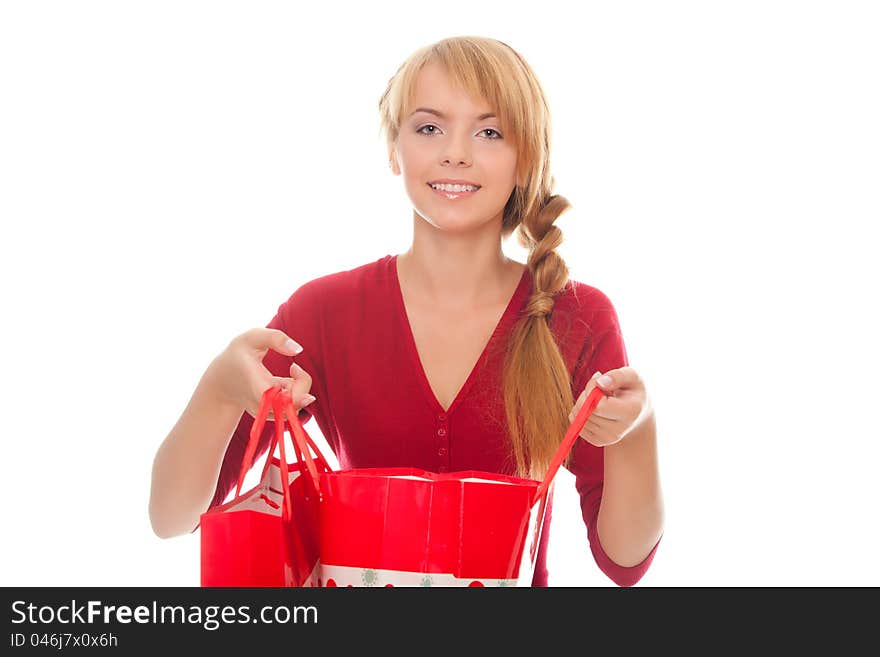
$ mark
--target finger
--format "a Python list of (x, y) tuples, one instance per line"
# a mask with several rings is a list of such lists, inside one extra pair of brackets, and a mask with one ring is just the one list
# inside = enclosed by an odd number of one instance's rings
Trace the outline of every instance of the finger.
[(601, 398), (593, 412), (591, 413), (590, 417), (600, 418), (612, 421), (619, 421), (625, 417), (628, 411), (627, 402), (618, 398), (605, 396)]
[(611, 370), (606, 372), (601, 376), (596, 379), (596, 383), (608, 394), (610, 394), (617, 390), (634, 388), (641, 385), (641, 380), (635, 369), (628, 366)]
[(603, 446), (615, 442), (616, 430), (616, 423), (607, 420), (599, 419), (596, 420), (592, 419), (586, 423), (580, 435), (586, 440), (592, 444), (598, 446)]
[(603, 443), (602, 439), (599, 434), (595, 424), (586, 423), (579, 434), (581, 438), (594, 445), (601, 446)]
[(291, 379), (292, 383), (290, 391), (292, 400), (301, 408), (315, 400), (314, 396), (309, 394), (312, 386), (312, 377), (296, 363), (292, 363), (290, 369)]
[(303, 352), (303, 347), (284, 332), (277, 329), (267, 328), (255, 328), (248, 331), (244, 334), (245, 339), (248, 345), (259, 352), (264, 353), (269, 349), (273, 350), (284, 355), (293, 356)]
[(620, 422), (603, 418), (598, 418), (591, 416), (585, 424), (592, 433), (599, 434), (611, 433), (615, 432)]
[(594, 444), (596, 439), (592, 433), (590, 429), (585, 426), (579, 434), (579, 437), (592, 444)]
[[(316, 401), (315, 397), (306, 393), (295, 392), (297, 384), (295, 380), (291, 378), (272, 376), (268, 383), (266, 389), (274, 387), (281, 387), (288, 395), (297, 409), (301, 409)], [(267, 419), (274, 421), (274, 414), (271, 406), (268, 411)], [(257, 404), (252, 410), (248, 409), (252, 416), (256, 417)]]
[(572, 410), (569, 415), (569, 422), (573, 422), (578, 413), (592, 390), (596, 387), (596, 380), (602, 373), (597, 371), (593, 373), (592, 377), (588, 381), (584, 389), (578, 397)]
[[(281, 377), (267, 376), (267, 378), (260, 383), (255, 383), (252, 390), (250, 403), (246, 407), (247, 412), (253, 417), (257, 418), (259, 407), (262, 402), (265, 395), (271, 388), (278, 387), (284, 389), (289, 388), (292, 380)], [(274, 416), (271, 403), (267, 410), (267, 420), (274, 421)]]

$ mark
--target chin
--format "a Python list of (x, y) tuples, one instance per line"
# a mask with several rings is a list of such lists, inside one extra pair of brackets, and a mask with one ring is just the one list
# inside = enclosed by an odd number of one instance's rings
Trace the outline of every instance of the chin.
[(444, 217), (435, 215), (431, 216), (419, 215), (428, 223), (438, 230), (446, 232), (450, 232), (463, 233), (479, 229), (485, 226), (489, 222), (486, 220), (482, 220), (472, 217)]

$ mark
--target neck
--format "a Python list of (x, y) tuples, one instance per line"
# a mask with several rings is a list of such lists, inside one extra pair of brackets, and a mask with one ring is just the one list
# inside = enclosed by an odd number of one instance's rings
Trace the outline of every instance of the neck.
[(424, 219), (415, 216), (413, 246), (397, 257), (398, 274), (415, 296), (435, 308), (466, 310), (495, 305), (502, 299), (509, 297), (511, 286), (519, 282), (525, 265), (508, 258), (503, 252), (500, 235), (500, 226), (477, 233), (443, 233), (432, 227), (426, 227)]

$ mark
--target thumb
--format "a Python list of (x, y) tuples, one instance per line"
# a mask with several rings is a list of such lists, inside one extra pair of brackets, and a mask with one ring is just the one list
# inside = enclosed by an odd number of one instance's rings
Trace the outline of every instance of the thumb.
[(602, 374), (601, 372), (597, 372), (595, 381), (596, 385), (606, 392), (614, 391), (616, 381), (608, 374)]
[(576, 403), (582, 403), (597, 385), (597, 379), (603, 374), (599, 371), (596, 371), (591, 377), (588, 381), (584, 389), (578, 399)]
[(272, 349), (277, 352), (285, 355), (294, 356), (302, 352), (304, 347), (292, 339), (284, 332), (276, 329), (270, 329), (266, 328), (264, 336), (264, 342), (265, 346)]
[(583, 394), (584, 398), (591, 392), (593, 388), (597, 387), (599, 378), (603, 376), (603, 373), (600, 371), (595, 371), (587, 383)]

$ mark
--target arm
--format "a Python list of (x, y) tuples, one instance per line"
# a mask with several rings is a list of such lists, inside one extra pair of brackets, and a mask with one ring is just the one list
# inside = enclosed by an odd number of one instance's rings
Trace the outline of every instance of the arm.
[[(628, 504), (626, 498), (635, 492), (627, 488), (626, 476), (639, 476), (637, 468), (616, 468), (612, 465), (608, 468), (604, 463), (612, 447), (597, 447), (580, 438), (575, 444), (572, 470), (576, 478), (575, 485), (580, 498), (580, 505), (589, 540), (589, 546), (596, 564), (607, 577), (619, 586), (633, 586), (644, 576), (651, 564), (660, 540), (648, 546), (650, 530), (627, 526), (627, 518), (639, 517), (656, 518), (650, 511), (637, 505), (631, 512), (620, 508)], [(611, 492), (611, 502), (606, 497), (608, 487), (622, 489), (616, 496)], [(646, 547), (647, 551), (640, 561), (638, 552)], [(662, 524), (662, 504), (659, 511)], [(602, 522), (602, 536), (598, 530)], [(605, 524), (610, 519), (610, 528)], [(645, 527), (652, 523), (646, 520)], [(598, 520), (601, 512), (603, 519)]]
[(167, 538), (191, 532), (198, 523), (200, 514), (207, 509), (213, 496), (221, 464), (230, 439), (242, 415), (243, 409), (222, 401), (203, 377), (181, 416), (159, 448), (153, 462), (149, 514), (153, 530), (160, 538)]
[(572, 413), (571, 420), (593, 387), (597, 385), (597, 374), (604, 373), (613, 379), (610, 386), (598, 380), (608, 396), (600, 401), (573, 447), (572, 466), (591, 549), (597, 565), (612, 581), (621, 586), (631, 586), (638, 582), (651, 564), (663, 530), (664, 513), (659, 478), (655, 413), (640, 377), (630, 368), (616, 312), (610, 301), (603, 294), (597, 294), (593, 314), (584, 320), (595, 332), (595, 338), (587, 341), (574, 369), (573, 388), (575, 394), (583, 389)]
[[(251, 330), (235, 338), (206, 370), (182, 415), (158, 449), (153, 462), (149, 512), (152, 528), (158, 537), (167, 538), (191, 532), (198, 526), (201, 514), (225, 495), (237, 481), (247, 437), (263, 391), (277, 384), (290, 388), (296, 404), (301, 406), (310, 402), (306, 398), (312, 382), (308, 373), (295, 365), (286, 364), (300, 349), (284, 332), (271, 327)], [(289, 367), (290, 378), (279, 376), (282, 371), (277, 364), (268, 370), (263, 360)], [(266, 427), (261, 440), (262, 451), (269, 445), (267, 439), (272, 427)]]
[(604, 448), (604, 484), (597, 525), (597, 533), (604, 551), (611, 560), (624, 567), (631, 567), (643, 562), (658, 543), (662, 534), (664, 509), (659, 477), (655, 416), (652, 410), (639, 426), (623, 439)]

